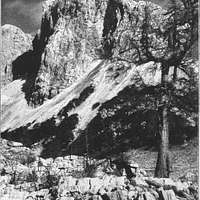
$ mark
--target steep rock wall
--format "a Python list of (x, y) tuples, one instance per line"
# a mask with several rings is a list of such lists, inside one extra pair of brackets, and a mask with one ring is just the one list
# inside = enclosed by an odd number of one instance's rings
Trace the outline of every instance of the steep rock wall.
[[(112, 57), (122, 57), (122, 59), (127, 60), (133, 57), (134, 51), (126, 52), (122, 54), (123, 48), (127, 45), (128, 48), (135, 29), (140, 26), (144, 16), (141, 15), (140, 24), (133, 19), (144, 8), (145, 2), (133, 2), (121, 0), (97, 0), (93, 1), (89, 0), (74, 1), (53, 0), (55, 1), (46, 1), (44, 4), (44, 13), (43, 15), (40, 33), (36, 35), (34, 42), (34, 48), (36, 52), (41, 52), (41, 61), (34, 87), (31, 97), (34, 104), (39, 104), (46, 100), (51, 98), (83, 76), (87, 70), (89, 63), (96, 59), (109, 59)], [(157, 6), (158, 11), (163, 9)], [(40, 98), (40, 102), (38, 103), (37, 98)], [(153, 3), (149, 5), (156, 7)]]
[[(32, 43), (33, 49), (26, 52), (15, 60), (12, 67), (13, 79), (24, 78), (27, 80), (23, 87), (27, 101), (31, 105), (41, 105), (45, 101), (52, 98), (65, 88), (69, 86), (85, 74), (90, 63), (94, 60), (99, 58), (101, 59), (120, 58), (126, 60), (133, 57), (134, 51), (124, 52), (124, 48), (129, 46), (135, 30), (141, 23), (143, 16), (141, 15), (140, 24), (134, 20), (134, 16), (139, 15), (144, 6), (145, 2), (141, 2), (118, 0), (97, 0), (93, 1), (89, 0), (75, 0), (71, 1), (67, 0), (46, 0), (43, 5), (43, 14), (41, 22), (41, 26)], [(151, 6), (156, 7), (153, 3)]]
[(35, 83), (35, 89), (32, 96), (37, 96), (50, 99), (62, 90), (72, 84), (86, 72), (88, 63), (92, 62), (97, 57), (95, 50), (100, 45), (102, 34), (104, 13), (106, 8), (106, 2), (85, 0), (79, 1), (66, 1), (56, 0), (54, 1), (46, 1), (43, 8), (44, 12), (42, 19), (41, 29), (39, 34), (36, 37), (34, 41), (34, 46), (36, 51), (42, 51), (40, 67)]
[[(74, 144), (80, 146), (76, 153), (85, 152), (85, 135), (89, 134), (91, 150), (97, 151), (102, 147), (101, 143), (107, 143), (110, 148), (114, 144), (113, 139), (117, 138), (118, 144), (128, 143), (139, 143), (142, 135), (148, 139), (155, 137), (154, 124), (157, 120), (155, 116), (157, 97), (162, 94), (159, 89), (160, 79), (160, 66), (150, 62), (143, 65), (134, 63), (138, 61), (132, 43), (141, 39), (141, 32), (140, 27), (144, 18), (144, 7), (146, 2), (142, 1), (138, 2), (127, 0), (89, 1), (68, 1), (54, 0), (45, 2), (41, 28), (40, 32), (36, 35), (33, 41), (33, 49), (25, 57), (31, 58), (32, 66), (28, 58), (22, 65), (34, 70), (32, 74), (30, 69), (26, 82), (16, 81), (12, 84), (17, 85), (16, 90), (20, 93), (10, 94), (8, 88), (3, 90), (5, 94), (3, 101), (4, 111), (2, 115), (2, 136), (11, 139), (17, 140), (29, 145), (42, 141), (45, 150), (42, 154), (70, 152), (68, 148)], [(163, 11), (160, 7), (150, 3), (149, 6), (152, 11), (152, 23), (163, 23), (160, 16)], [(36, 105), (41, 105), (36, 108), (28, 107), (25, 101), (20, 101), (19, 96), (23, 98), (21, 90), (25, 91), (25, 98)], [(187, 79), (186, 74), (180, 73), (180, 79)], [(24, 61), (23, 55), (21, 60), (16, 66), (21, 66), (21, 61)], [(163, 44), (158, 41), (158, 46)], [(6, 99), (10, 100), (7, 105)]]

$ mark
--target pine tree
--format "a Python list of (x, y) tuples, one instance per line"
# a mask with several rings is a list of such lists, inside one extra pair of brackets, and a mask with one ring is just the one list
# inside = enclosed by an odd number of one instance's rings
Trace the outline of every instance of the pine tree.
[[(171, 88), (173, 88), (176, 81), (177, 75), (177, 69), (181, 67), (181, 64), (184, 59), (186, 55), (193, 45), (197, 40), (197, 24), (198, 20), (197, 15), (197, 1), (183, 0), (179, 1), (171, 0), (171, 4), (166, 14), (165, 15), (166, 19), (166, 23), (163, 30), (159, 29), (159, 36), (157, 31), (152, 27), (150, 22), (151, 14), (148, 8), (148, 5), (145, 6), (144, 13), (144, 18), (142, 27), (142, 38), (140, 42), (141, 44), (143, 57), (145, 58), (145, 61), (153, 61), (161, 64), (161, 89), (162, 93), (158, 109), (159, 115), (159, 147), (158, 156), (155, 174), (156, 177), (169, 177), (169, 173), (171, 167), (169, 151), (169, 111), (171, 103)], [(162, 51), (161, 56), (156, 56), (157, 47), (152, 45), (149, 35), (153, 33), (156, 34), (156, 37), (161, 37), (166, 44), (161, 51)], [(173, 79), (170, 83), (169, 79), (169, 69), (174, 65)], [(186, 70), (185, 68), (180, 70)]]
[[(137, 11), (138, 9), (130, 14), (130, 19), (133, 23), (132, 32), (131, 34), (128, 27), (126, 32), (129, 33), (123, 36), (124, 29), (119, 35), (118, 42), (119, 40), (118, 48), (120, 49), (119, 54), (119, 60), (125, 60), (132, 63), (143, 64), (152, 61), (160, 64), (161, 71), (160, 100), (157, 109), (159, 114), (158, 129), (158, 135), (159, 141), (157, 165), (156, 164), (155, 176), (160, 177), (169, 177), (170, 167), (171, 167), (169, 151), (169, 114), (175, 89), (175, 85), (177, 81), (177, 71), (183, 71), (185, 74), (188, 70), (188, 65), (186, 64), (187, 60), (187, 56), (194, 44), (197, 43), (198, 35), (198, 0), (170, 0), (170, 4), (166, 11), (159, 13), (161, 9), (152, 5), (152, 3), (146, 2), (144, 8)], [(170, 79), (170, 70), (173, 66), (173, 80)], [(122, 46), (120, 41), (124, 41), (127, 45)]]

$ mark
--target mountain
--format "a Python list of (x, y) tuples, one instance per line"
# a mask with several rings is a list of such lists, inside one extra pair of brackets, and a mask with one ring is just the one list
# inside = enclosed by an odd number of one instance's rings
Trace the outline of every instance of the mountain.
[[(106, 150), (115, 145), (121, 150), (132, 145), (143, 145), (147, 142), (155, 143), (155, 134), (156, 120), (155, 107), (156, 95), (159, 95), (159, 87), (161, 76), (160, 65), (152, 62), (137, 65), (131, 61), (134, 57), (134, 50), (122, 52), (121, 50), (130, 44), (133, 34), (138, 32), (144, 17), (142, 13), (146, 2), (142, 1), (122, 0), (108, 0), (104, 1), (98, 0), (72, 0), (46, 0), (44, 4), (40, 31), (36, 35), (32, 41), (32, 48), (27, 44), (26, 49), (15, 56), (11, 57), (9, 77), (13, 77), (13, 81), (5, 85), (2, 89), (1, 103), (2, 108), (1, 123), (1, 135), (5, 138), (21, 142), (29, 146), (41, 142), (44, 149), (43, 156), (56, 156), (72, 151), (78, 154), (86, 152), (89, 147), (91, 153)], [(179, 120), (179, 123), (172, 123), (171, 131), (173, 136), (171, 140), (180, 136), (183, 129), (185, 134), (192, 134), (196, 132), (195, 115), (191, 117), (189, 123), (187, 118), (180, 109), (174, 106), (176, 111), (172, 113), (171, 121)], [(152, 3), (148, 4), (152, 11), (152, 19), (162, 22), (161, 15), (164, 11), (161, 7)], [(187, 73), (177, 71), (179, 79), (187, 79)], [(133, 16), (139, 16), (139, 22), (134, 20)], [(113, 41), (117, 41), (119, 45), (114, 45)], [(175, 135), (177, 129), (181, 130)], [(140, 34), (136, 35), (137, 40)], [(16, 47), (21, 50), (24, 48)], [(173, 71), (173, 67), (169, 70)]]

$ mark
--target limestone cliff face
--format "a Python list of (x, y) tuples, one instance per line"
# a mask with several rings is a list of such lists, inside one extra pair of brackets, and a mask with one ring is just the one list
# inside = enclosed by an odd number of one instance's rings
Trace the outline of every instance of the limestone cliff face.
[[(144, 2), (139, 2), (120, 0), (94, 0), (80, 0), (67, 1), (59, 0), (48, 0), (44, 3), (43, 10), (43, 14), (40, 31), (36, 36), (33, 42), (33, 49), (40, 58), (38, 64), (37, 74), (30, 92), (29, 97), (34, 104), (42, 104), (46, 99), (50, 99), (61, 91), (75, 82), (84, 75), (87, 70), (90, 63), (96, 59), (101, 59), (118, 58), (120, 57), (125, 60), (133, 57), (134, 51), (121, 53), (127, 45), (129, 47), (131, 43), (127, 41), (133, 36), (133, 28), (137, 29), (140, 24), (133, 20), (133, 15), (138, 15), (140, 11), (144, 8)], [(140, 18), (141, 22), (143, 18), (142, 14)], [(150, 5), (156, 7), (156, 5), (152, 4)]]
[[(48, 0), (44, 3), (43, 10), (43, 14), (41, 28), (40, 32), (36, 36), (33, 43), (34, 50), (37, 52), (41, 52), (41, 60), (39, 64), (38, 71), (31, 96), (34, 104), (40, 104), (44, 101), (53, 97), (65, 88), (69, 86), (85, 74), (90, 63), (95, 59), (99, 59), (119, 58), (123, 60), (128, 60), (133, 59), (135, 51), (126, 51), (125, 49), (130, 47), (133, 36), (139, 28), (144, 17), (141, 13), (144, 8), (145, 2), (139, 1), (141, 2), (122, 0), (94, 0), (80, 0), (67, 1), (59, 0)], [(152, 15), (158, 16), (162, 9), (154, 4), (149, 3), (149, 6), (156, 8), (152, 13)], [(133, 18), (138, 14), (140, 22), (137, 21)], [(37, 98), (44, 99), (39, 103), (37, 102)]]
[[(52, 98), (65, 88), (76, 82), (80, 78), (87, 72), (88, 67), (93, 60), (98, 59), (107, 59), (114, 58), (128, 61), (133, 59), (134, 51), (126, 51), (131, 45), (131, 41), (137, 29), (141, 24), (144, 17), (141, 13), (145, 3), (126, 0), (80, 0), (82, 1), (74, 0), (46, 0), (43, 6), (43, 14), (41, 22), (41, 27), (32, 42), (32, 50), (28, 51), (16, 59), (12, 65), (13, 79), (23, 78), (27, 80), (23, 88), (26, 94), (26, 98), (29, 103), (35, 106), (40, 105), (45, 101)], [(137, 14), (140, 18), (139, 24), (134, 18)], [(150, 6), (156, 7), (156, 5), (149, 3)], [(157, 10), (163, 10), (157, 6)], [(158, 15), (158, 12), (153, 14)]]
[[(102, 144), (107, 144), (109, 148), (116, 142), (124, 147), (126, 143), (139, 145), (141, 136), (143, 142), (155, 138), (156, 116), (156, 103), (161, 94), (159, 87), (161, 76), (159, 65), (151, 62), (140, 66), (133, 46), (136, 42), (141, 40), (141, 25), (144, 19), (144, 9), (146, 1), (118, 0), (48, 0), (44, 3), (41, 27), (32, 42), (32, 49), (26, 52), (15, 60), (12, 64), (12, 69), (14, 82), (3, 88), (2, 105), (3, 109), (1, 125), (2, 137), (17, 140), (29, 145), (42, 141), (45, 150), (44, 155), (51, 153), (61, 154), (69, 151), (68, 147), (76, 145), (77, 153), (84, 152), (85, 134), (89, 137), (90, 148), (96, 152), (104, 148)], [(161, 16), (163, 9), (155, 4), (148, 3), (153, 25), (162, 24), (163, 20)], [(172, 118), (173, 125), (172, 130), (172, 135), (179, 127)], [(177, 77), (187, 79), (186, 74), (177, 72)], [(180, 102), (174, 102), (174, 108), (179, 110)], [(157, 46), (161, 46), (164, 42), (155, 40)], [(24, 81), (14, 79), (24, 78)], [(174, 71), (172, 66), (169, 71)], [(172, 117), (177, 117), (176, 112)]]
[(40, 32), (36, 36), (33, 44), (36, 51), (42, 51), (41, 56), (41, 61), (37, 77), (35, 81), (35, 89), (33, 92), (33, 96), (37, 93), (41, 93), (44, 98), (51, 98), (58, 93), (64, 88), (68, 87), (84, 74), (88, 68), (88, 64), (98, 57), (95, 51), (101, 44), (103, 28), (103, 21), (107, 4), (107, 1), (96, 1), (86, 0), (76, 1), (78, 0), (71, 1), (56, 0), (52, 1), (45, 1), (43, 8), (43, 14), (41, 28)]
[(12, 81), (13, 77), (12, 72), (12, 62), (19, 56), (27, 51), (32, 48), (32, 42), (31, 44), (32, 38), (33, 37), (29, 34), (26, 34), (19, 28), (12, 25), (6, 25), (2, 26), (2, 41), (1, 60), (1, 83), (3, 87), (5, 85)]

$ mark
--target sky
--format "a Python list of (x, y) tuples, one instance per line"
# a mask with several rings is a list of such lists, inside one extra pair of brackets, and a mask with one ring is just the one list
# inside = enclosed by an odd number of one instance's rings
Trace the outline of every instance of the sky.
[[(42, 1), (44, 0), (2, 0), (2, 25), (7, 24), (11, 24), (20, 27), (24, 32), (29, 33), (35, 33), (40, 28), (42, 12)], [(155, 3), (162, 4), (167, 1), (169, 0), (150, 0)]]
[(2, 25), (7, 24), (11, 24), (17, 26), (27, 33), (33, 33), (37, 31), (40, 27), (42, 12), (42, 1), (44, 0), (2, 0)]

